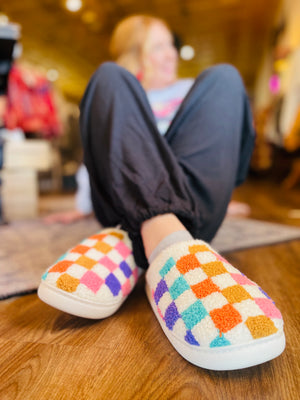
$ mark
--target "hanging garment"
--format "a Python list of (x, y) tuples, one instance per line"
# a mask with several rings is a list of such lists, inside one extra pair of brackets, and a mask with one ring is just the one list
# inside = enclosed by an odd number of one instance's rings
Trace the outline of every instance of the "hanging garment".
[(291, 130), (288, 133), (284, 139), (284, 146), (287, 151), (292, 152), (293, 152), (300, 149), (300, 108), (299, 106), (296, 118)]
[(21, 128), (25, 132), (35, 133), (39, 134), (43, 137), (49, 139), (58, 136), (61, 132), (61, 125), (54, 105), (53, 94), (50, 84), (44, 76), (38, 75), (29, 70), (14, 66), (11, 70), (9, 76), (7, 97), (8, 95), (8, 103), (4, 118), (5, 126), (9, 129)]

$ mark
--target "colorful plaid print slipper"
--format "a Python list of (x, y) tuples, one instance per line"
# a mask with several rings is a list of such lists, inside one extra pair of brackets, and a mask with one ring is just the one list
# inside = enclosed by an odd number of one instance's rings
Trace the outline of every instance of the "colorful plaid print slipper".
[(138, 279), (139, 269), (135, 263), (132, 251), (132, 244), (126, 232), (118, 229), (108, 228), (86, 239), (59, 258), (44, 274), (38, 290), (38, 295), (41, 300), (59, 310), (81, 317), (95, 319), (105, 318), (116, 312), (133, 289)]
[(175, 244), (162, 251), (151, 264), (146, 273), (146, 292), (152, 308), (164, 332), (175, 349), (186, 359), (197, 366), (214, 370), (231, 370), (245, 368), (271, 360), (281, 354), (285, 346), (285, 338), (283, 330), (283, 322), (281, 314), (267, 294), (253, 282), (231, 265), (206, 243), (199, 239)]

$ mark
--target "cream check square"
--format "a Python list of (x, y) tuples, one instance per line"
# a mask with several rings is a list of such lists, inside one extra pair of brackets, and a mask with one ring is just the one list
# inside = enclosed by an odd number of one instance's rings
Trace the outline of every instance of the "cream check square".
[(272, 319), (275, 326), (278, 330), (281, 330), (283, 327), (283, 320), (281, 319), (275, 318), (277, 319)]
[(209, 277), (205, 274), (205, 273), (201, 268), (197, 268), (195, 269), (190, 271), (183, 275), (188, 284), (191, 286), (203, 281)]
[(155, 287), (156, 289), (156, 287), (161, 280), (162, 278), (160, 274), (158, 273), (153, 273), (152, 275), (153, 287)]
[(81, 254), (77, 253), (74, 253), (71, 252), (67, 253), (65, 257), (64, 256), (63, 261), (73, 261), (75, 262), (80, 256), (81, 258)]
[[(109, 288), (108, 288), (106, 284), (103, 284), (100, 288), (96, 294), (95, 298), (100, 300), (99, 301), (101, 302), (107, 299), (111, 299), (111, 292)], [(121, 295), (122, 297), (122, 292), (120, 289), (119, 296), (114, 297), (114, 299), (116, 299)], [(82, 286), (84, 285), (80, 285), (78, 286)]]
[(110, 259), (115, 263), (119, 265), (124, 259), (119, 253), (117, 250), (114, 249), (112, 250), (107, 254)]
[(180, 277), (181, 275), (177, 268), (173, 267), (165, 276), (164, 278), (168, 287), (170, 288), (176, 279)]
[(91, 289), (86, 286), (87, 285), (80, 283), (82, 284), (79, 284), (76, 290), (76, 293), (82, 297), (80, 298), (86, 298), (86, 299), (90, 298), (91, 294), (94, 294)]
[(229, 331), (225, 333), (224, 334), (225, 338), (230, 341), (232, 345), (239, 344), (241, 343), (241, 339), (242, 339), (244, 343), (253, 341), (253, 338), (249, 330), (244, 323), (240, 323)]
[[(175, 261), (176, 263), (182, 256), (183, 255), (179, 253), (177, 254), (173, 252), (169, 252), (168, 250), (166, 257), (166, 261), (169, 257), (172, 257)], [(185, 254), (189, 254), (189, 249), (190, 243), (186, 242), (181, 242), (180, 245), (181, 248), (183, 253)]]
[(120, 239), (115, 236), (111, 235), (107, 236), (102, 240), (106, 243), (113, 247), (117, 245), (120, 241)]
[(187, 290), (184, 292), (176, 299), (174, 301), (180, 314), (197, 301), (197, 298), (194, 293), (190, 290)]
[(122, 286), (125, 282), (127, 279), (124, 274), (123, 271), (122, 272), (119, 268), (115, 270), (114, 269), (113, 273), (115, 276), (119, 281), (121, 285)]
[(110, 270), (103, 266), (99, 264), (96, 264), (92, 269), (93, 272), (97, 273), (98, 276), (104, 280), (105, 280), (108, 275), (110, 274)]
[(183, 318), (179, 318), (176, 322), (172, 330), (174, 334), (181, 336), (179, 337), (184, 337), (186, 333), (186, 327), (182, 319)]
[(219, 292), (215, 292), (201, 299), (202, 302), (207, 311), (208, 312), (209, 312), (217, 308), (221, 308), (228, 303), (227, 299)]
[(195, 254), (198, 260), (201, 264), (203, 264), (215, 261), (217, 260), (216, 256), (211, 252), (205, 251), (201, 252), (199, 252)]
[(203, 319), (194, 327), (191, 330), (195, 338), (201, 346), (204, 346), (209, 347), (210, 343), (219, 335), (219, 331), (215, 326), (213, 322), (210, 317), (211, 316), (207, 316)]
[(49, 273), (47, 276), (47, 283), (51, 285), (55, 286), (57, 279), (59, 278), (61, 274), (59, 272), (55, 272), (53, 273)]
[(84, 239), (81, 243), (81, 244), (89, 247), (92, 247), (97, 243), (97, 239), (93, 239), (87, 238), (88, 239)]
[(223, 264), (226, 270), (231, 273), (240, 273), (240, 271), (238, 270), (230, 264), (228, 262), (224, 261), (223, 260)]
[(225, 274), (218, 275), (211, 278), (214, 283), (222, 290), (228, 287), (236, 285), (236, 281), (233, 279), (229, 273), (223, 273)]
[(243, 285), (243, 288), (254, 298), (266, 298), (266, 297), (261, 291), (258, 286), (250, 285)]
[(260, 308), (253, 300), (247, 299), (248, 300), (243, 300), (243, 301), (239, 303), (235, 303), (234, 306), (240, 314), (242, 317), (243, 321), (247, 321), (246, 320), (249, 316), (253, 316), (264, 315), (263, 311)]
[(95, 249), (93, 248), (89, 249), (85, 254), (85, 256), (86, 256), (96, 261), (98, 261), (102, 256), (103, 258), (103, 254)]
[(168, 307), (172, 302), (173, 301), (169, 293), (170, 292), (165, 292), (159, 301), (158, 306), (161, 311), (163, 315), (165, 314), (166, 310)]
[(73, 277), (79, 279), (87, 272), (87, 269), (79, 265), (75, 264), (74, 264), (70, 266), (67, 271), (68, 274)]
[(136, 282), (134, 276), (135, 275), (131, 275), (128, 279), (132, 288), (133, 288)]

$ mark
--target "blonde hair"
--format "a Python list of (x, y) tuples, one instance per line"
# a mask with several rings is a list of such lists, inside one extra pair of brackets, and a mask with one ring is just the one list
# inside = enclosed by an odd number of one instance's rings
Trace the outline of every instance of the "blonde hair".
[(110, 43), (109, 49), (114, 61), (128, 70), (135, 75), (139, 74), (141, 67), (141, 56), (146, 43), (149, 30), (153, 24), (158, 23), (163, 24), (169, 31), (170, 29), (164, 20), (154, 17), (146, 15), (133, 15), (122, 20), (116, 27), (113, 32)]

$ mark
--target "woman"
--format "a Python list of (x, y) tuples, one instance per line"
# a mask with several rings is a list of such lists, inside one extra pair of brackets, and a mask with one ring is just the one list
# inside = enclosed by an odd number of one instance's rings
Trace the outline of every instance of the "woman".
[(227, 262), (207, 244), (214, 236), (224, 217), (234, 187), (243, 181), (246, 175), (254, 141), (251, 115), (246, 94), (240, 76), (234, 68), (228, 65), (215, 66), (203, 72), (194, 80), (177, 80), (177, 53), (173, 45), (172, 34), (164, 21), (146, 16), (132, 16), (120, 23), (112, 36), (111, 51), (117, 63), (103, 63), (92, 77), (81, 104), (81, 131), (84, 150), (84, 160), (89, 172), (95, 215), (104, 226), (120, 225), (122, 229), (109, 228), (87, 239), (70, 251), (46, 272), (39, 290), (40, 297), (50, 305), (79, 316), (95, 318), (103, 318), (115, 312), (130, 293), (137, 279), (138, 271), (136, 265), (146, 270), (146, 290), (151, 306), (170, 342), (181, 355), (196, 365), (211, 369), (236, 369), (258, 364), (273, 358), (283, 352), (284, 340), (281, 315), (272, 302), (258, 287)]

